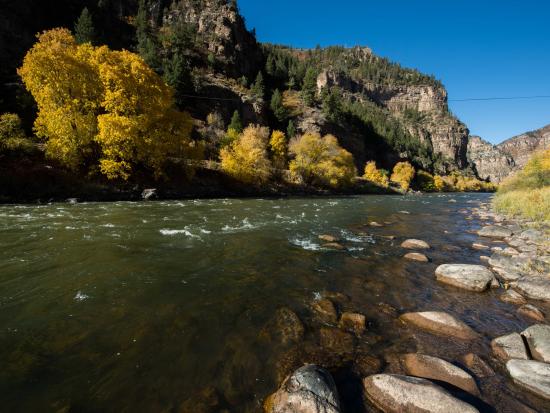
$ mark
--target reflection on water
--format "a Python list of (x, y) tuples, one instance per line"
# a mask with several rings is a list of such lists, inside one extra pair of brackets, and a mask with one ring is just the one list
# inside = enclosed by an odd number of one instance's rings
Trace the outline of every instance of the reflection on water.
[[(152, 412), (197, 411), (208, 406), (235, 412), (259, 411), (264, 397), (276, 388), (281, 377), (303, 361), (316, 361), (337, 369), (365, 354), (383, 359), (387, 354), (403, 351), (424, 351), (449, 357), (472, 351), (489, 355), (488, 341), (495, 336), (525, 327), (527, 322), (515, 315), (514, 307), (498, 300), (495, 291), (480, 295), (460, 292), (434, 282), (434, 266), (446, 262), (479, 263), (479, 254), (468, 248), (476, 238), (465, 231), (479, 227), (477, 220), (468, 220), (456, 211), (487, 200), (487, 195), (463, 195), (452, 196), (434, 195), (407, 197), (375, 196), (333, 198), (230, 200), (202, 200), (174, 202), (65, 204), (0, 207), (0, 389), (0, 404), (5, 411)], [(369, 332), (355, 340), (349, 353), (319, 349), (319, 330), (325, 327), (311, 314), (310, 304), (328, 291), (334, 294), (340, 310), (355, 310), (367, 315)], [(395, 318), (401, 311), (448, 310), (484, 334), (486, 340), (466, 349), (459, 343), (431, 339), (408, 331)], [(274, 337), (274, 318), (281, 306), (294, 310), (306, 326), (298, 345)], [(431, 264), (403, 262), (401, 240), (410, 237), (424, 239), (432, 245)], [(331, 234), (341, 239), (345, 252), (323, 247), (319, 234)], [(447, 252), (444, 245), (459, 245), (460, 251)], [(385, 223), (383, 227), (367, 226), (370, 221)]]

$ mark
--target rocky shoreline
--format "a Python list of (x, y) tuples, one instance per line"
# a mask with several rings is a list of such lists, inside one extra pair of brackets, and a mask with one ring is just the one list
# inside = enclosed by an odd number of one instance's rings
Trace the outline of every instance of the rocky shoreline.
[[(264, 401), (264, 410), (268, 413), (346, 413), (330, 370), (338, 375), (338, 366), (352, 362), (362, 385), (351, 390), (361, 394), (356, 397), (364, 403), (357, 411), (410, 412), (525, 412), (548, 411), (550, 404), (550, 326), (546, 324), (545, 312), (541, 307), (550, 301), (550, 244), (548, 228), (531, 222), (511, 220), (492, 211), (489, 202), (458, 211), (469, 219), (477, 219), (486, 224), (477, 233), (479, 240), (473, 243), (472, 250), (479, 251), (480, 265), (455, 263), (439, 265), (435, 271), (435, 279), (440, 283), (476, 294), (494, 290), (502, 301), (517, 306), (517, 313), (529, 320), (532, 325), (523, 331), (499, 337), (488, 337), (447, 312), (437, 311), (410, 312), (399, 315), (397, 309), (390, 307), (380, 309), (401, 322), (404, 328), (429, 334), (433, 340), (456, 339), (473, 348), (484, 339), (489, 341), (494, 356), (487, 361), (473, 350), (457, 359), (419, 353), (390, 354), (383, 361), (368, 354), (352, 353), (353, 346), (369, 340), (368, 323), (364, 316), (349, 309), (340, 313), (337, 309), (346, 307), (346, 296), (327, 291), (311, 305), (313, 314), (325, 325), (320, 330), (321, 348), (306, 357), (307, 363), (283, 379), (280, 388)], [(271, 330), (279, 331), (281, 340), (299, 342), (305, 328), (297, 315), (289, 309), (279, 311)], [(406, 259), (422, 263), (429, 262), (430, 245), (422, 240), (409, 239), (400, 244)], [(518, 397), (503, 393), (497, 405), (484, 394), (487, 387), (494, 389), (495, 382), (508, 381)], [(344, 249), (337, 238), (330, 235), (321, 235), (327, 248)], [(284, 360), (282, 370), (296, 362), (298, 357), (291, 357), (292, 361)], [(374, 228), (385, 224), (370, 223)]]

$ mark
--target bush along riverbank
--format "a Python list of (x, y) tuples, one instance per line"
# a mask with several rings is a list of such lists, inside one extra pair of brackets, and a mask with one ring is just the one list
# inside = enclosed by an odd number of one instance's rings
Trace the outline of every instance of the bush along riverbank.
[[(355, 391), (363, 395), (361, 405), (387, 412), (419, 411), (434, 412), (464, 412), (503, 411), (518, 412), (546, 411), (550, 404), (550, 326), (545, 323), (550, 299), (550, 250), (549, 227), (539, 223), (512, 220), (492, 211), (489, 201), (455, 211), (467, 221), (482, 223), (480, 228), (468, 231), (478, 237), (470, 249), (479, 253), (478, 264), (454, 262), (438, 265), (434, 274), (437, 284), (468, 294), (496, 294), (500, 300), (517, 308), (515, 317), (523, 317), (530, 326), (520, 331), (511, 331), (507, 334), (493, 337), (471, 327), (467, 320), (461, 320), (450, 313), (429, 308), (410, 312), (389, 308), (380, 309), (399, 319), (404, 329), (414, 335), (428, 334), (436, 341), (453, 340), (464, 344), (464, 355), (456, 359), (450, 354), (443, 355), (420, 350), (416, 353), (394, 353), (383, 359), (362, 355), (354, 360), (351, 351), (354, 336), (360, 337), (369, 328), (364, 316), (353, 311), (340, 293), (326, 293), (313, 304), (313, 309), (329, 324), (338, 327), (323, 329), (324, 345), (331, 347), (335, 353), (343, 352), (355, 366), (361, 385), (351, 390), (337, 385), (342, 379), (337, 369), (325, 360), (300, 367), (285, 378), (278, 390), (265, 400), (264, 409), (267, 413), (296, 412), (312, 413), (319, 412), (343, 413), (350, 410), (349, 396)], [(403, 259), (412, 261), (421, 266), (431, 261), (430, 255), (435, 255), (434, 247), (424, 240), (409, 239), (399, 244), (404, 253)], [(298, 341), (304, 329), (296, 314), (284, 317), (285, 332), (295, 332)], [(483, 359), (475, 350), (489, 345), (492, 356), (489, 360)], [(508, 389), (495, 398), (494, 385)], [(459, 255), (462, 248), (444, 247)], [(335, 242), (335, 238), (326, 236), (324, 240)], [(336, 384), (329, 370), (336, 373)], [(371, 222), (370, 227), (385, 226)], [(347, 309), (339, 314), (338, 307)]]

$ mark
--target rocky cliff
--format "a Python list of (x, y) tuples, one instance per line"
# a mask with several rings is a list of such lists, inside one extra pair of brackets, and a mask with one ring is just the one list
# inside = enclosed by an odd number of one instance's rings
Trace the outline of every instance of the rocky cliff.
[(497, 145), (498, 149), (512, 157), (517, 168), (522, 168), (527, 162), (533, 153), (540, 150), (550, 149), (550, 124), (540, 129), (522, 134), (507, 140)]
[(470, 163), (473, 164), (478, 175), (481, 179), (488, 180), (495, 183), (499, 183), (511, 173), (514, 169), (515, 163), (512, 157), (495, 146), (477, 136), (470, 136), (468, 143), (468, 147), (467, 156)]
[(524, 167), (527, 162), (534, 152), (550, 148), (550, 124), (540, 129), (522, 134), (507, 140), (497, 145), (492, 145), (479, 137), (471, 136), (468, 145), (468, 159), (474, 166), (479, 176), (484, 179), (489, 179), (493, 182), (500, 182), (513, 172)]

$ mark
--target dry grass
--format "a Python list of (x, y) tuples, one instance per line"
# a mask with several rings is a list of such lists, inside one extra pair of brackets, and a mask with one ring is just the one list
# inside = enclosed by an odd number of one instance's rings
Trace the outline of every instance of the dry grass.
[(498, 192), (493, 201), (494, 208), (500, 213), (514, 216), (527, 218), (539, 222), (550, 222), (550, 186), (538, 189), (517, 190), (506, 192)]
[(283, 105), (287, 110), (291, 117), (301, 116), (303, 112), (304, 107), (299, 91), (288, 90), (283, 92)]

